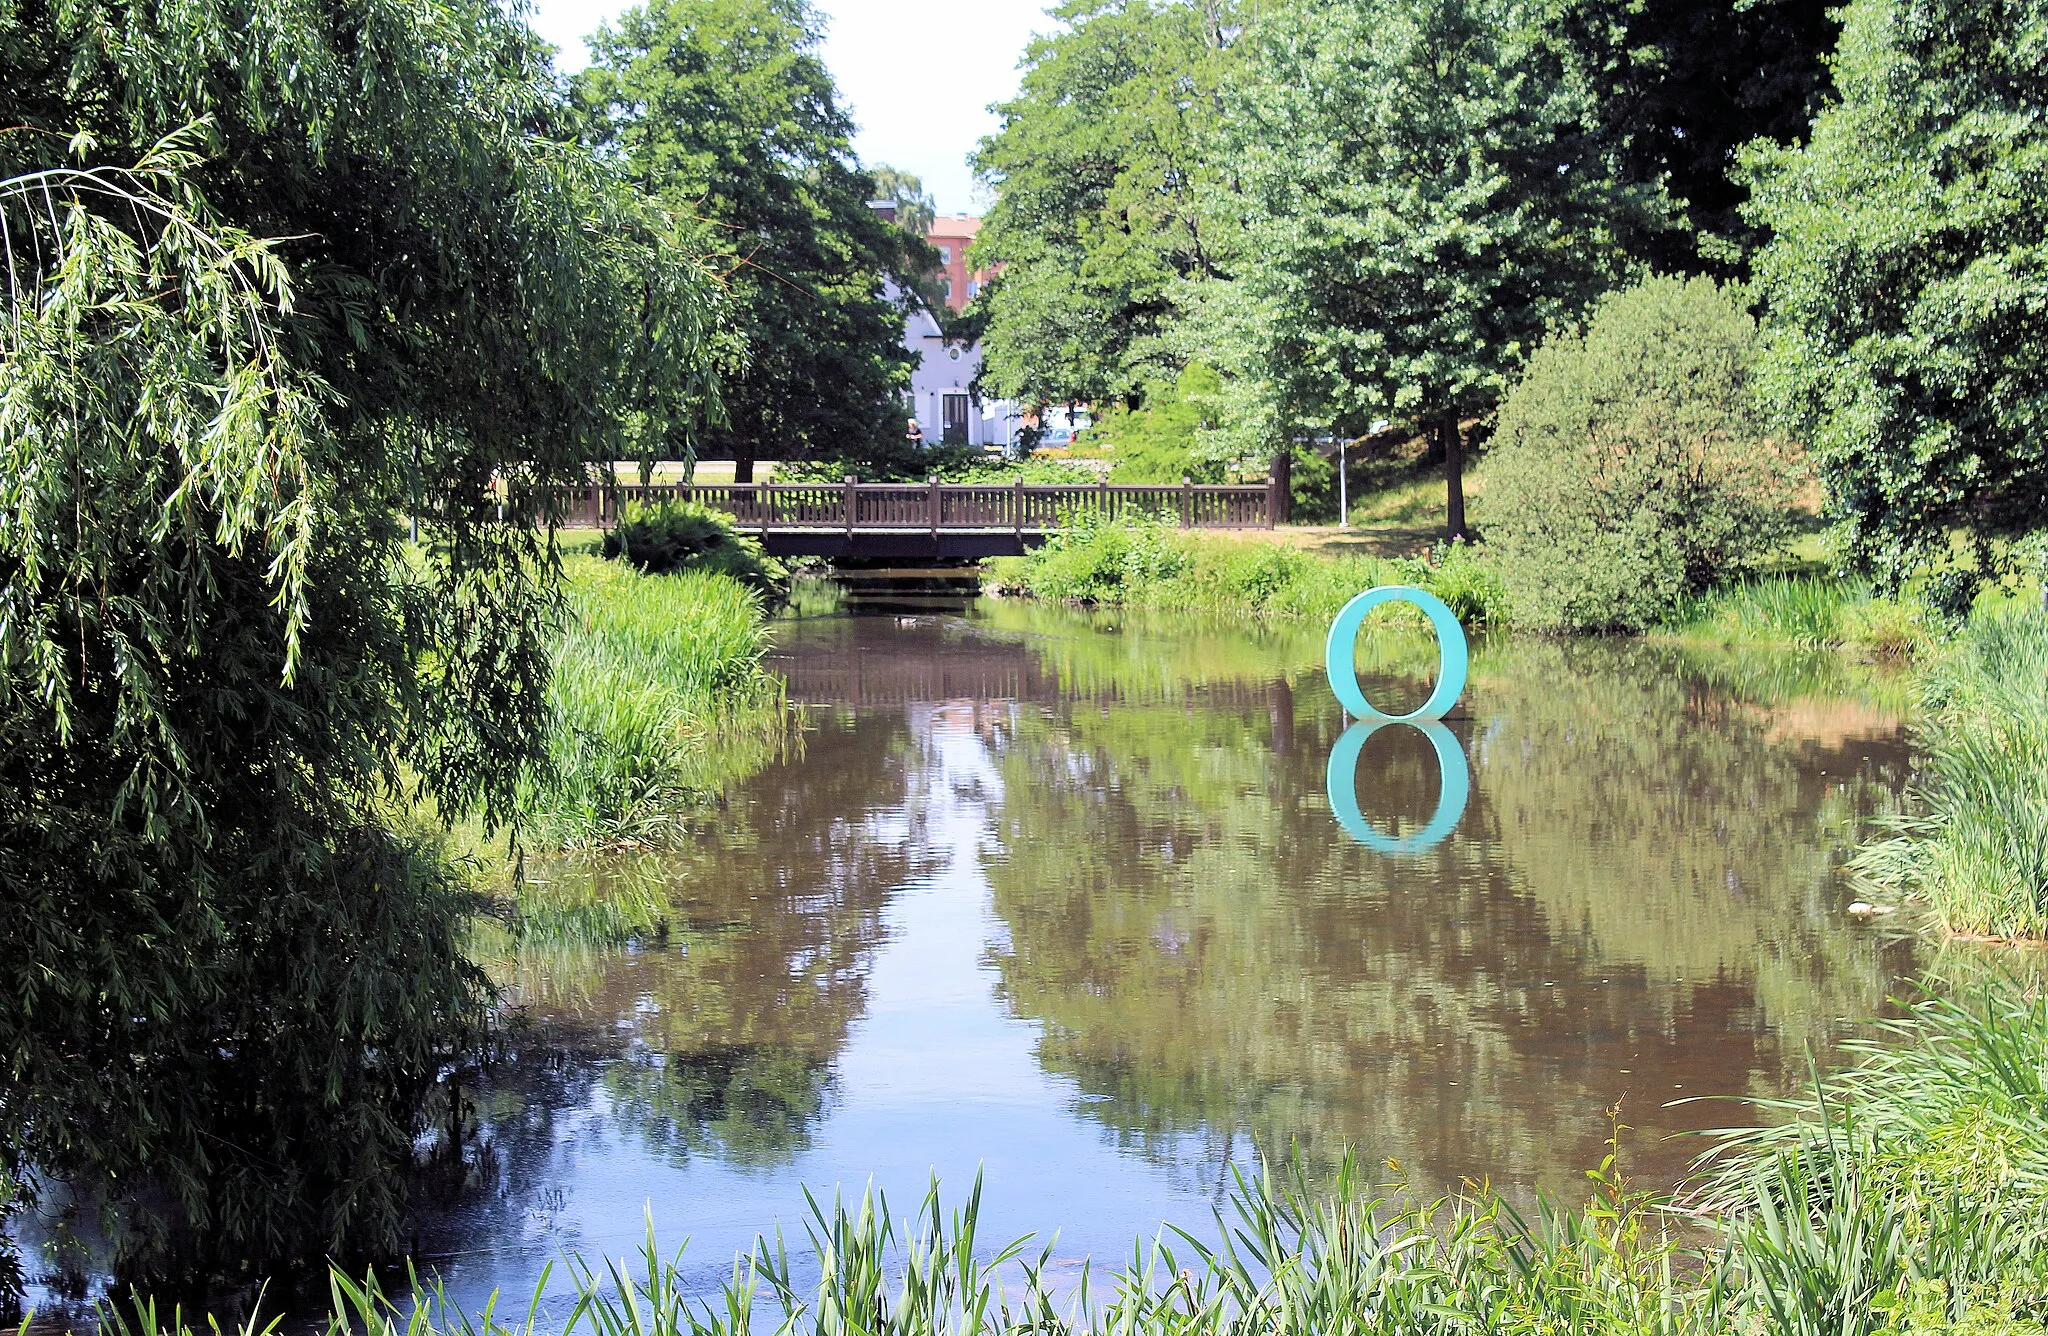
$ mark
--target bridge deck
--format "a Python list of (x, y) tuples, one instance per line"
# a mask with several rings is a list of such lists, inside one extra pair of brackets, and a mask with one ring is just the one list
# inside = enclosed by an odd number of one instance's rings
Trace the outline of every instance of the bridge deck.
[(926, 556), (968, 558), (1022, 553), (1083, 512), (1104, 518), (1143, 514), (1175, 522), (1184, 528), (1239, 529), (1272, 527), (1277, 512), (1272, 485), (1181, 485), (882, 484), (848, 479), (841, 483), (594, 486), (569, 498), (567, 524), (611, 528), (627, 505), (692, 500), (727, 513), (777, 555), (901, 558)]

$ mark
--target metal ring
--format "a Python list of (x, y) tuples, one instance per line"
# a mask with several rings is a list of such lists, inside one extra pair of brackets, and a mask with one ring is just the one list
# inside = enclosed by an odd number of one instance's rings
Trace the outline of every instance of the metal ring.
[(1469, 800), (1470, 774), (1468, 761), (1454, 734), (1440, 722), (1433, 720), (1409, 724), (1431, 740), (1440, 769), (1440, 795), (1435, 813), (1425, 828), (1402, 839), (1386, 835), (1371, 827), (1361, 812), (1356, 792), (1356, 772), (1365, 744), (1373, 734), (1390, 725), (1386, 722), (1361, 721), (1351, 725), (1331, 749), (1326, 774), (1326, 792), (1334, 816), (1354, 841), (1382, 854), (1414, 854), (1432, 849), (1450, 835), (1461, 820)]
[[(1326, 643), (1326, 676), (1342, 707), (1357, 719), (1382, 723), (1417, 723), (1440, 719), (1455, 707), (1464, 690), (1469, 672), (1469, 647), (1464, 631), (1455, 614), (1441, 599), (1423, 589), (1406, 586), (1383, 586), (1361, 593), (1346, 604), (1332, 624)], [(1355, 672), (1355, 646), (1366, 616), (1381, 604), (1397, 601), (1407, 602), (1423, 610), (1434, 626), (1439, 646), (1439, 673), (1434, 691), (1420, 708), (1404, 716), (1389, 716), (1366, 702)]]

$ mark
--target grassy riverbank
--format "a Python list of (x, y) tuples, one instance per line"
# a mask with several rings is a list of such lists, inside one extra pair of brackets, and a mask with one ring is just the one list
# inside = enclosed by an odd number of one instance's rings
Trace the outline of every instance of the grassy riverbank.
[[(994, 593), (1134, 609), (1328, 620), (1354, 595), (1377, 584), (1416, 584), (1444, 598), (1470, 628), (1508, 625), (1514, 618), (1505, 586), (1482, 548), (1444, 543), (1413, 556), (1388, 558), (1353, 551), (1339, 554), (1263, 539), (1182, 530), (1169, 523), (1133, 517), (1107, 523), (1085, 518), (1026, 556), (990, 562), (985, 585)], [(1874, 597), (1865, 585), (1808, 573), (1789, 573), (1743, 581), (1687, 600), (1651, 634), (1706, 648), (1836, 649), (1870, 660), (1904, 660), (1935, 639), (1926, 614), (1910, 601)]]
[[(680, 1264), (649, 1239), (638, 1259), (570, 1258), (579, 1302), (554, 1323), (518, 1302), (513, 1320), (459, 1310), (431, 1294), (390, 1304), (372, 1286), (334, 1277), (332, 1335), (511, 1336), (549, 1330), (603, 1336), (742, 1336), (755, 1330), (889, 1336), (1121, 1333), (1125, 1336), (1326, 1336), (1330, 1333), (1579, 1333), (1583, 1336), (1717, 1336), (1764, 1332), (1872, 1336), (1943, 1332), (2036, 1336), (2048, 1307), (2048, 1233), (2041, 1208), (2048, 1174), (2048, 999), (1998, 979), (1957, 1000), (1921, 1003), (1865, 1049), (1864, 1059), (1772, 1130), (1731, 1138), (1701, 1177), (1675, 1200), (1636, 1192), (1609, 1161), (1592, 1172), (1584, 1202), (1542, 1201), (1526, 1212), (1483, 1185), (1433, 1202), (1373, 1185), (1384, 1176), (1354, 1162), (1313, 1184), (1297, 1169), (1237, 1181), (1212, 1229), (1136, 1242), (1125, 1268), (1090, 1280), (1055, 1265), (1050, 1238), (993, 1244), (976, 1233), (980, 1185), (951, 1213), (933, 1191), (911, 1217), (897, 1218), (880, 1198), (814, 1207), (794, 1250), (767, 1238), (714, 1296), (690, 1299)], [(182, 1336), (192, 1329), (147, 1307), (112, 1327), (124, 1336)]]
[(552, 776), (525, 795), (531, 842), (538, 850), (668, 842), (728, 782), (763, 765), (787, 739), (787, 712), (780, 682), (762, 666), (769, 635), (760, 597), (731, 577), (702, 571), (648, 576), (620, 562), (573, 554), (565, 562), (572, 619), (556, 646), (551, 696), (555, 714), (548, 747)]
[(1920, 740), (1928, 758), (1920, 786), (1920, 814), (1902, 821), (1896, 838), (1875, 844), (1860, 858), (1856, 869), (1880, 894), (1920, 896), (1943, 929), (1952, 935), (2040, 941), (2048, 938), (2048, 614), (2024, 606), (1981, 611), (1954, 644), (1932, 659), (1923, 683)]
[(1380, 583), (1418, 584), (1443, 597), (1469, 626), (1497, 622), (1503, 610), (1499, 581), (1460, 544), (1421, 556), (1392, 559), (1363, 555), (1326, 556), (1285, 544), (1182, 530), (1165, 522), (1130, 517), (1106, 522), (1084, 514), (1032, 554), (990, 562), (984, 585), (990, 592), (1069, 602), (1184, 612), (1329, 619), (1356, 593)]

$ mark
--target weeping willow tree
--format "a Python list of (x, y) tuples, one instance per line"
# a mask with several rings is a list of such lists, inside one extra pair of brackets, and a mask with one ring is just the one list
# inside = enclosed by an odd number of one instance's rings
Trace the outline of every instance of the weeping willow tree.
[(546, 741), (547, 639), (560, 607), (551, 523), (562, 489), (621, 451), (624, 422), (688, 421), (706, 405), (715, 294), (662, 213), (559, 132), (555, 86), (532, 34), (490, 4), (208, 0), (185, 5), (0, 5), (0, 136), (0, 227), (8, 301), (0, 338), (0, 1146), (13, 1187), (61, 1180), (113, 1204), (129, 1277), (252, 1274), (294, 1261), (392, 1247), (403, 1225), (405, 1168), (446, 1071), (478, 1041), (487, 995), (456, 942), (467, 905), (446, 864), (390, 817), (417, 804), (502, 824)]

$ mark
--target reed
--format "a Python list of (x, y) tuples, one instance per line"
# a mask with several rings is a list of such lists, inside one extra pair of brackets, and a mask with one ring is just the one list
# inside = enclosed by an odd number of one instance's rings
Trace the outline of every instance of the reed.
[(681, 836), (688, 818), (733, 779), (760, 767), (776, 754), (787, 735), (787, 711), (781, 684), (763, 665), (769, 634), (759, 596), (730, 577), (704, 572), (644, 576), (621, 564), (573, 555), (565, 561), (572, 617), (555, 649), (548, 779), (530, 787), (525, 801), (532, 839), (540, 849), (667, 843)]
[(1939, 926), (1953, 935), (2032, 940), (2048, 938), (2048, 615), (2022, 608), (1977, 616), (1951, 651), (1931, 666), (1925, 684), (1920, 739), (1927, 757), (1919, 791), (1922, 813), (1900, 820), (1894, 837), (1872, 845), (1857, 860), (1857, 873), (1881, 892), (1923, 896)]
[(1923, 608), (1911, 600), (1878, 597), (1860, 583), (1806, 574), (1772, 576), (1731, 584), (1687, 600), (1662, 631), (1683, 641), (1707, 642), (1726, 647), (1761, 646), (1843, 650), (1875, 660), (1903, 659), (1929, 648), (1934, 638)]

